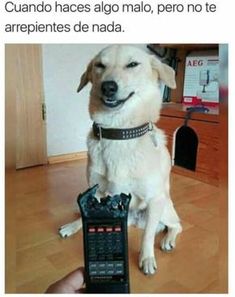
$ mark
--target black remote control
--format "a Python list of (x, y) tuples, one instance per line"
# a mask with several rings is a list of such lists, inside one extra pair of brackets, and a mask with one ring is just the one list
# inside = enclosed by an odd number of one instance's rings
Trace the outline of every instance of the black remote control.
[(129, 282), (128, 253), (127, 221), (129, 205), (132, 196), (121, 193), (120, 195), (109, 196), (101, 198), (99, 202), (95, 196), (98, 186), (98, 184), (78, 196), (78, 203), (81, 210), (81, 214), (83, 223), (84, 254), (85, 262), (85, 273), (86, 293), (130, 293)]

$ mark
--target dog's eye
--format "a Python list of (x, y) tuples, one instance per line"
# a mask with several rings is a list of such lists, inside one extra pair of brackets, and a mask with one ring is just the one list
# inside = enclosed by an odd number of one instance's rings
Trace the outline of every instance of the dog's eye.
[(126, 65), (127, 68), (132, 68), (137, 67), (140, 63), (134, 61)]
[(106, 66), (101, 62), (97, 62), (95, 65), (95, 67), (103, 69), (105, 69)]

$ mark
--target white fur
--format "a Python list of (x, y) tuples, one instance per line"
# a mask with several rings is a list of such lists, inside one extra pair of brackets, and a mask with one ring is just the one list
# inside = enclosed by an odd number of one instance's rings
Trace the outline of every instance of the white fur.
[[(137, 223), (138, 211), (145, 209), (144, 220), (140, 225), (144, 228), (142, 243), (139, 260), (139, 266), (145, 274), (153, 274), (157, 268), (157, 264), (154, 253), (154, 243), (155, 233), (166, 226), (168, 231), (161, 243), (162, 250), (169, 251), (175, 247), (176, 236), (182, 229), (176, 212), (170, 197), (169, 187), (169, 178), (171, 167), (170, 157), (167, 149), (165, 136), (163, 131), (154, 126), (153, 130), (141, 137), (129, 140), (120, 140), (96, 139), (90, 131), (87, 143), (89, 152), (88, 175), (89, 187), (99, 183), (99, 195), (127, 193), (131, 193), (132, 197), (130, 208), (130, 214), (135, 214), (130, 221)], [(131, 128), (149, 122), (156, 123), (159, 117), (161, 102), (158, 84), (158, 80), (162, 79), (165, 84), (173, 88), (175, 87), (174, 70), (137, 48), (128, 46), (119, 45), (106, 48), (93, 59), (81, 79), (79, 91), (90, 81), (92, 85), (89, 109), (92, 120), (106, 128)], [(102, 102), (101, 83), (108, 80), (113, 80), (118, 83), (117, 101), (127, 97), (130, 93), (135, 92), (124, 104), (115, 108), (106, 107)], [(66, 224), (66, 228), (62, 227), (59, 233), (63, 236), (73, 234)], [(132, 61), (140, 63), (137, 67), (130, 68), (126, 66)], [(80, 220), (70, 226), (76, 231), (81, 225)], [(102, 68), (96, 66), (98, 62), (106, 67)]]

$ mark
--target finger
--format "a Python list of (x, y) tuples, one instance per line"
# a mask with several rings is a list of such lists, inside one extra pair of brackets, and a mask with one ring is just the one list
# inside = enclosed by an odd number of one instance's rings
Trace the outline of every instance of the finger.
[(82, 288), (78, 290), (74, 293), (76, 293), (85, 294), (86, 292), (86, 288)]
[(62, 281), (65, 285), (70, 287), (75, 291), (79, 290), (83, 285), (84, 283), (84, 269), (83, 267), (79, 267), (79, 268), (67, 275)]

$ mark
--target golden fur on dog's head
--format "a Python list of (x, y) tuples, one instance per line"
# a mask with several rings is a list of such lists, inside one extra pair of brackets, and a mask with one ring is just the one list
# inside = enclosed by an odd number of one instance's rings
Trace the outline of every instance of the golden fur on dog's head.
[[(175, 77), (175, 73), (173, 69), (167, 65), (162, 63), (153, 56), (134, 46), (120, 45), (113, 45), (104, 49), (96, 56), (92, 60), (89, 64), (86, 71), (81, 77), (80, 84), (78, 88), (78, 93), (90, 81), (92, 85), (90, 103), (90, 111), (92, 119), (100, 121), (104, 114), (108, 119), (111, 115), (123, 120), (138, 110), (140, 115), (136, 114), (137, 118), (141, 118), (136, 122), (143, 122), (143, 120), (157, 120), (161, 104), (158, 82), (160, 80), (165, 84), (171, 88), (176, 88)], [(106, 120), (102, 119), (103, 123)]]

